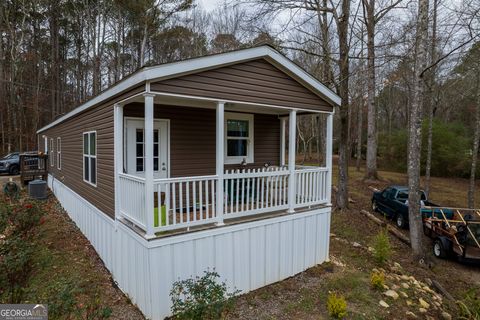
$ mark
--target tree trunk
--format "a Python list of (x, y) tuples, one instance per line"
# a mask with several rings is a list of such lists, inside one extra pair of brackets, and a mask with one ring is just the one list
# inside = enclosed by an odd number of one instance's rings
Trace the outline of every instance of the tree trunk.
[[(428, 126), (427, 149), (427, 155), (425, 173), (425, 192), (429, 197), (431, 193), (430, 188), (431, 166), (432, 153), (433, 135), (433, 128), (434, 108), (435, 110), (434, 101), (434, 91), (436, 80), (436, 69), (437, 68), (433, 67), (428, 74), (428, 86), (427, 97), (426, 101), (428, 105), (427, 109), (428, 111)], [(430, 53), (430, 62), (431, 64), (435, 63), (436, 59), (436, 41), (437, 13), (438, 0), (434, 0), (433, 5), (432, 27), (432, 31)]]
[(367, 89), (367, 106), (368, 110), (367, 115), (367, 143), (366, 166), (366, 171), (365, 178), (374, 180), (378, 179), (377, 164), (377, 140), (376, 117), (375, 94), (375, 82), (376, 84), (375, 75), (375, 0), (368, 1), (364, 0), (366, 11), (367, 47), (367, 68), (368, 72)]
[(423, 249), (423, 227), (420, 212), (420, 165), (421, 143), (422, 130), (421, 125), (421, 112), (424, 93), (424, 80), (421, 76), (422, 71), (426, 68), (427, 60), (427, 43), (428, 21), (428, 0), (419, 0), (416, 41), (415, 66), (414, 73), (413, 94), (410, 111), (409, 134), (408, 162), (409, 208), (409, 223), (413, 254), (416, 259), (423, 259), (425, 255)]
[(348, 207), (348, 161), (349, 157), (348, 152), (348, 143), (349, 139), (348, 135), (349, 131), (348, 125), (349, 121), (349, 54), (348, 33), (350, 10), (350, 0), (342, 0), (341, 6), (342, 8), (341, 16), (338, 20), (339, 51), (339, 67), (340, 71), (339, 94), (341, 100), (339, 134), (339, 156), (338, 167), (339, 171), (338, 188), (336, 199), (338, 208), (343, 209)]
[(357, 120), (358, 120), (357, 127), (357, 142), (356, 163), (356, 169), (359, 173), (360, 169), (362, 154), (362, 136), (363, 116), (363, 107), (362, 109), (363, 103), (363, 99), (361, 98), (358, 105), (358, 109)]
[(480, 87), (479, 83), (480, 79), (477, 72), (477, 98), (475, 118), (475, 128), (473, 140), (472, 155), (471, 169), (469, 185), (468, 194), (468, 208), (475, 208), (475, 185), (476, 171), (478, 159), (479, 146), (480, 142)]

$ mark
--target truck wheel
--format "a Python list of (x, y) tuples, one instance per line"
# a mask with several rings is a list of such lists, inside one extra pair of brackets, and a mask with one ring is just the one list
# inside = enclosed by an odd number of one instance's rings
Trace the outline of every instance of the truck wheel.
[(18, 175), (19, 173), (19, 167), (16, 165), (12, 165), (10, 168), (9, 173), (12, 175)]
[(448, 253), (441, 240), (437, 238), (434, 242), (433, 245), (433, 253), (435, 256), (435, 257), (444, 259), (447, 258), (448, 254)]
[(376, 201), (374, 199), (372, 202), (372, 208), (373, 212), (379, 212), (378, 206)]
[(406, 220), (402, 214), (397, 214), (395, 218), (395, 222), (398, 228), (402, 229), (406, 229), (407, 225), (407, 224)]

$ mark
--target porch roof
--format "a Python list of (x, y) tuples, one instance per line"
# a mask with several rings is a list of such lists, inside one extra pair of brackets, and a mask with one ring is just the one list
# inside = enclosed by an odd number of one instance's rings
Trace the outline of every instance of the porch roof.
[(299, 82), (304, 86), (333, 106), (340, 106), (341, 102), (340, 97), (296, 64), (268, 45), (205, 56), (149, 67), (145, 67), (118, 82), (103, 92), (44, 127), (38, 130), (38, 134), (84, 111), (110, 99), (124, 92), (141, 84), (146, 83), (146, 91), (149, 92), (149, 82), (153, 80), (158, 80), (176, 77), (183, 75), (202, 71), (251, 60), (263, 58)]

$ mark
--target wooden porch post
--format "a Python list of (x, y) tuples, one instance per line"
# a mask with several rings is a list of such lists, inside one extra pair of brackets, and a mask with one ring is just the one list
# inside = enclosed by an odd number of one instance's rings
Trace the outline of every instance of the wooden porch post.
[(123, 173), (123, 106), (119, 104), (115, 104), (114, 107), (114, 159), (115, 181), (115, 220), (117, 221), (120, 217), (120, 203), (119, 194), (120, 190), (119, 173)]
[(224, 192), (223, 188), (224, 184), (224, 130), (224, 102), (217, 102), (216, 115), (216, 174), (218, 177), (216, 189), (216, 209), (217, 225), (224, 225)]
[(326, 187), (327, 187), (326, 193), (327, 201), (331, 206), (331, 199), (332, 177), (332, 163), (333, 141), (333, 113), (329, 113), (327, 117), (326, 130), (326, 166), (328, 170), (327, 175)]
[(289, 213), (293, 213), (295, 208), (296, 187), (295, 174), (295, 169), (296, 147), (296, 110), (291, 110), (289, 117), (289, 143), (288, 164), (289, 172), (288, 195), (288, 202), (289, 206), (288, 211)]
[(285, 161), (286, 143), (285, 139), (286, 127), (286, 119), (284, 118), (280, 118), (280, 166), (285, 166)]
[(145, 161), (144, 165), (145, 179), (145, 195), (146, 225), (146, 237), (151, 238), (155, 237), (154, 230), (154, 191), (153, 182), (154, 178), (153, 161), (153, 141), (154, 119), (154, 95), (150, 94), (144, 94), (145, 104), (144, 127), (144, 156)]

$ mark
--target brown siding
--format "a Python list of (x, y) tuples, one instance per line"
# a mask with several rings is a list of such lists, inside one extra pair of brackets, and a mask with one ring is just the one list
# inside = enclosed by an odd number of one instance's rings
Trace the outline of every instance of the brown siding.
[[(215, 110), (207, 109), (171, 106), (155, 105), (155, 118), (170, 119), (170, 165), (171, 177), (207, 175), (215, 174), (216, 149), (215, 134)], [(265, 164), (278, 165), (280, 150), (280, 121), (276, 115), (254, 114), (254, 164), (248, 165), (257, 167)], [(144, 109), (143, 104), (132, 104), (125, 107), (123, 116), (130, 117), (143, 117)], [(236, 165), (229, 165), (225, 168), (236, 168)]]
[[(89, 109), (39, 134), (40, 138), (40, 145), (44, 146), (42, 135), (46, 135), (49, 142), (52, 137), (54, 140), (54, 154), (56, 157), (56, 138), (60, 136), (62, 143), (62, 163), (61, 170), (57, 169), (56, 158), (54, 167), (49, 166), (49, 171), (55, 178), (59, 180), (99, 209), (110, 216), (114, 218), (114, 128), (113, 105), (115, 102), (123, 99), (127, 96), (143, 91), (144, 87), (140, 86), (107, 102)], [(83, 132), (97, 130), (97, 186), (95, 187), (83, 181)]]
[(292, 78), (265, 60), (261, 59), (205, 71), (152, 83), (150, 88), (154, 91), (214, 98), (284, 106), (326, 111), (332, 111), (332, 107), (321, 98)]

